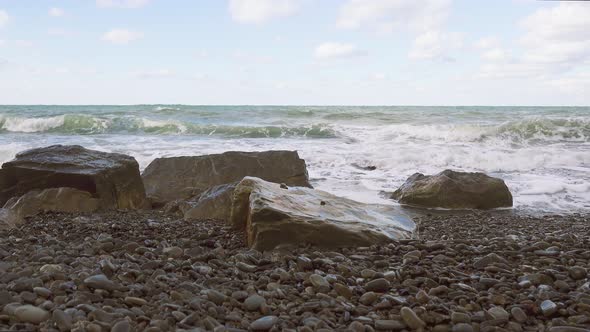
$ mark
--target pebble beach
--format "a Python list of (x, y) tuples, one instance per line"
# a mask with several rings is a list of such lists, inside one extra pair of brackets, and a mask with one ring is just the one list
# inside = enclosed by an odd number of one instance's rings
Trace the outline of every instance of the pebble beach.
[(416, 218), (417, 239), (399, 241), (387, 245), (327, 250), (308, 246), (279, 248), (266, 253), (246, 248), (243, 233), (232, 229), (224, 222), (212, 220), (190, 221), (159, 211), (118, 212), (87, 214), (43, 214), (30, 218), (19, 228), (0, 231), (0, 330), (59, 331), (340, 331), (532, 331), (575, 332), (590, 331), (590, 287), (588, 269), (590, 262), (590, 216), (583, 215), (529, 217), (499, 212), (478, 212), (463, 214), (425, 215)]

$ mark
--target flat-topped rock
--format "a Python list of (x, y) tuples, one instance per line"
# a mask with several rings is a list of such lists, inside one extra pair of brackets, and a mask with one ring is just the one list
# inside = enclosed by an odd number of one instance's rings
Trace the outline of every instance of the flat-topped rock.
[(17, 154), (14, 160), (4, 163), (0, 172), (0, 205), (4, 204), (11, 198), (21, 196), (32, 190), (66, 187), (88, 192), (95, 198), (99, 199), (99, 208), (104, 209), (118, 208), (123, 209), (134, 209), (147, 207), (147, 203), (138, 165), (133, 157), (116, 153), (109, 153), (87, 149), (77, 145), (55, 145), (46, 147), (28, 150)]
[(411, 219), (398, 211), (394, 206), (365, 204), (333, 195), (323, 191), (302, 187), (286, 187), (254, 177), (247, 177), (239, 183), (234, 192), (231, 214), (231, 222), (236, 227), (246, 229), (248, 245), (259, 250), (268, 250), (280, 245), (294, 245), (306, 243), (322, 247), (368, 246), (375, 244), (384, 243), (397, 239), (406, 239), (412, 237), (415, 225)]
[(429, 176), (418, 173), (413, 175), (397, 190), (390, 196), (403, 204), (426, 207), (433, 207), (456, 209), (487, 209), (503, 207), (511, 207), (513, 203), (512, 195), (503, 180), (491, 177), (483, 173), (476, 173), (458, 172), (450, 170), (446, 170), (438, 174)]
[(155, 205), (163, 205), (174, 200), (190, 198), (200, 194), (212, 187), (241, 181), (245, 176), (255, 176), (271, 182), (284, 183), (290, 186), (298, 186), (311, 187), (304, 160), (300, 159), (296, 151), (266, 151), (262, 152), (227, 152), (220, 154), (197, 156), (187, 156), (167, 158), (158, 158), (151, 162), (144, 171), (142, 175), (147, 194)]

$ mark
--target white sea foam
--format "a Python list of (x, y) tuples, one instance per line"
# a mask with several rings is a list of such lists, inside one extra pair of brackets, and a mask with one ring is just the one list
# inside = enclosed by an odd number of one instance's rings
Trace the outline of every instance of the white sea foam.
[(166, 130), (164, 129), (174, 128), (177, 132), (181, 133), (185, 133), (187, 131), (187, 127), (181, 123), (177, 121), (171, 120), (153, 120), (145, 118), (141, 118), (141, 122), (143, 127), (146, 128), (160, 128)]
[(42, 132), (46, 131), (63, 126), (65, 118), (64, 114), (59, 116), (40, 118), (33, 118), (11, 117), (5, 117), (1, 128), (8, 131), (15, 132), (33, 133), (34, 132)]

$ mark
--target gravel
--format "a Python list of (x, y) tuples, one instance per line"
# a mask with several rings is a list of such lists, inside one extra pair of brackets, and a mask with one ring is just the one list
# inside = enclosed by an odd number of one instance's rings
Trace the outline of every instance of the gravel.
[(581, 215), (536, 217), (487, 212), (456, 215), (424, 216), (417, 218), (419, 238), (378, 246), (326, 250), (303, 245), (269, 252), (259, 252), (245, 247), (243, 233), (215, 220), (187, 221), (157, 211), (131, 212), (118, 211), (91, 215), (47, 214), (30, 218), (21, 228), (0, 232), (0, 330), (87, 331), (298, 331), (409, 331), (422, 329), (428, 331), (590, 331), (590, 282), (588, 274), (590, 263), (590, 218)]

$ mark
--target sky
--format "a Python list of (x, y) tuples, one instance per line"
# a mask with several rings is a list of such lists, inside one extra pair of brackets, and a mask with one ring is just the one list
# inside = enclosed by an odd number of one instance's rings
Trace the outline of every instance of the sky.
[(207, 105), (590, 105), (590, 2), (506, 0), (484, 1), (461, 0), (74, 0), (0, 0), (0, 104), (184, 104)]

